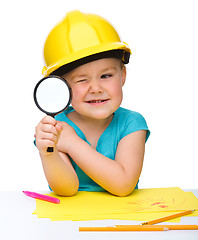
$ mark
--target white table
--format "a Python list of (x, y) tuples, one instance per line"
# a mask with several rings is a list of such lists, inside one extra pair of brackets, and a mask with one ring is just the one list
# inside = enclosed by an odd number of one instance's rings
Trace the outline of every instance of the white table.
[[(31, 213), (36, 209), (35, 200), (26, 196), (21, 192), (0, 192), (0, 240), (6, 240), (17, 239), (21, 240), (25, 239), (30, 240), (34, 239), (39, 240), (62, 240), (66, 239), (71, 240), (119, 240), (140, 239), (153, 240), (158, 239), (162, 240), (164, 239), (169, 240), (173, 239), (184, 240), (198, 240), (198, 230), (180, 230), (160, 232), (78, 232), (78, 226), (111, 226), (115, 224), (139, 224), (139, 222), (134, 221), (112, 220), (88, 221), (78, 221), (74, 222), (70, 221), (52, 221), (49, 219), (41, 219)], [(182, 217), (180, 224), (198, 224), (198, 217)], [(187, 191), (192, 191), (198, 198), (198, 190), (184, 190)]]

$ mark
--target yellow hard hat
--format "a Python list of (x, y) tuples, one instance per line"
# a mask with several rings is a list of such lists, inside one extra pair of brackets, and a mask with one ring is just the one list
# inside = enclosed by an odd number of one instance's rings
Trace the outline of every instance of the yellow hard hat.
[(45, 77), (49, 75), (57, 72), (66, 67), (68, 71), (87, 62), (89, 62), (100, 58), (113, 56), (121, 58), (124, 63), (128, 63), (131, 51), (127, 44), (121, 41), (119, 35), (110, 23), (105, 19), (97, 15), (93, 14), (86, 14), (76, 10), (68, 13), (52, 30), (49, 34), (46, 40), (44, 47), (44, 59), (46, 64), (43, 68), (42, 72)]

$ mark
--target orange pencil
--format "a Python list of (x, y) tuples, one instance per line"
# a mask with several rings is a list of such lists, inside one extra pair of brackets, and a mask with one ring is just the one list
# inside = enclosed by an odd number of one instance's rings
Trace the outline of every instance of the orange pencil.
[(165, 231), (169, 230), (169, 228), (158, 226), (149, 226), (135, 225), (131, 225), (127, 227), (79, 227), (79, 231)]
[(190, 214), (195, 210), (188, 210), (186, 211), (185, 211), (171, 215), (164, 217), (154, 220), (146, 222), (143, 222), (142, 225), (150, 225), (158, 223), (169, 220), (179, 217)]
[(170, 229), (171, 230), (198, 230), (198, 225), (157, 225), (159, 226), (166, 227)]
[[(149, 227), (158, 226), (165, 228), (168, 228), (170, 230), (198, 230), (198, 225), (143, 225), (148, 227), (151, 226)], [(125, 227), (129, 227), (131, 225), (114, 225), (119, 228)]]

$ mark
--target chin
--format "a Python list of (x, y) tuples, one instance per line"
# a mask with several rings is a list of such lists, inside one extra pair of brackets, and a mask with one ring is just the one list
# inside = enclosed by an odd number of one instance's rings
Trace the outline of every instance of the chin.
[(114, 112), (115, 111), (93, 111), (91, 115), (90, 113), (90, 117), (94, 118), (95, 119), (101, 120), (106, 119), (111, 116)]

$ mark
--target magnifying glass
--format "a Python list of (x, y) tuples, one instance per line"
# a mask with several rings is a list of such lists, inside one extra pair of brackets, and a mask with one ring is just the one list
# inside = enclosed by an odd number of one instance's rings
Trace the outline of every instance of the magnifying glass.
[[(64, 110), (67, 109), (70, 104), (72, 96), (71, 88), (70, 87), (66, 81), (62, 78), (58, 76), (51, 75), (49, 76), (44, 78), (39, 81), (36, 85), (34, 89), (34, 95), (33, 93), (35, 103), (38, 108), (43, 112), (52, 117), (53, 117)], [(48, 147), (47, 152), (53, 152), (53, 147)]]

